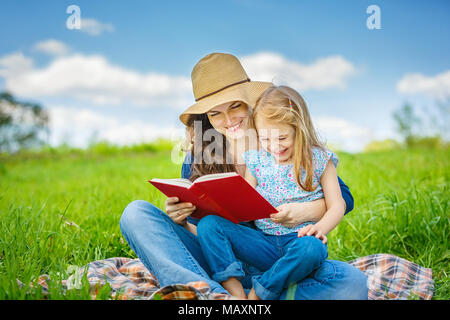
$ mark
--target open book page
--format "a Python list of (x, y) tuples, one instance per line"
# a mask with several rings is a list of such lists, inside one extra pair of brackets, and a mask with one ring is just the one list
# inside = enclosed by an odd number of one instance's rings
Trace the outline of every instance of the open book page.
[[(173, 185), (183, 187), (189, 188), (193, 183), (190, 180), (181, 178), (171, 179), (162, 179), (154, 178), (150, 181), (156, 182)], [(194, 182), (199, 182), (212, 180), (224, 178), (237, 175), (237, 173), (235, 172), (231, 172), (227, 173), (224, 173), (210, 174), (202, 176), (196, 179)]]
[(237, 175), (239, 174), (235, 172), (227, 172), (229, 173), (224, 173), (210, 174), (202, 176), (196, 179), (194, 182), (199, 182), (211, 180), (219, 179)]
[(150, 181), (156, 182), (173, 185), (183, 187), (189, 188), (192, 184), (192, 183), (190, 180), (181, 178), (171, 179), (162, 179), (154, 178)]

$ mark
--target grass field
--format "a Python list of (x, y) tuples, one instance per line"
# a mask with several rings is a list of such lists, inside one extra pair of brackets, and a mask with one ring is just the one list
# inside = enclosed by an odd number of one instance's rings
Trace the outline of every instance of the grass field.
[[(169, 150), (157, 148), (153, 151), (131, 150), (108, 152), (48, 152), (0, 158), (0, 299), (42, 299), (41, 291), (28, 288), (19, 288), (16, 279), (28, 284), (42, 274), (49, 274), (55, 280), (51, 285), (49, 299), (89, 299), (86, 283), (80, 290), (72, 290), (63, 295), (57, 284), (58, 279), (66, 279), (74, 266), (82, 266), (90, 261), (119, 256), (136, 257), (121, 236), (119, 222), (122, 211), (129, 202), (138, 199), (145, 199), (162, 208), (165, 198), (145, 180), (154, 177), (165, 178), (178, 177), (181, 165), (171, 163)], [(377, 253), (391, 253), (432, 269), (435, 282), (434, 299), (450, 299), (449, 262), (450, 257), (449, 244), (449, 169), (450, 150), (394, 150), (381, 152), (354, 154), (340, 153), (339, 175), (349, 186), (355, 199), (355, 208), (329, 236), (329, 258), (346, 261), (362, 256)], [(109, 296), (105, 290), (104, 299)]]

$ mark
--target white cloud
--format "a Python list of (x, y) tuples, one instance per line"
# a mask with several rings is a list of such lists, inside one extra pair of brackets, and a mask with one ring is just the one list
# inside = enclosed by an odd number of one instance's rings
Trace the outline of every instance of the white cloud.
[(436, 98), (450, 97), (450, 70), (443, 72), (438, 74), (434, 76), (426, 76), (422, 74), (418, 73), (412, 73), (404, 75), (402, 79), (397, 83), (397, 91), (401, 93), (411, 94), (420, 93)]
[(79, 30), (88, 34), (92, 36), (98, 36), (102, 34), (104, 32), (112, 32), (114, 31), (114, 27), (112, 24), (108, 23), (104, 23), (92, 18), (82, 18), (81, 21), (81, 27)]
[(67, 54), (70, 50), (68, 46), (62, 42), (57, 40), (51, 39), (43, 41), (42, 41), (35, 44), (33, 48), (38, 51), (48, 54), (52, 56), (59, 56)]
[(344, 119), (333, 117), (318, 117), (313, 119), (314, 125), (321, 138), (325, 139), (327, 143), (341, 150), (352, 152), (358, 152), (363, 151), (364, 147), (375, 138), (373, 131), (368, 128), (358, 125), (350, 121)]
[(97, 140), (106, 141), (118, 145), (122, 145), (146, 142), (151, 141), (159, 137), (175, 139), (184, 137), (184, 130), (179, 128), (165, 126), (161, 126), (138, 120), (129, 120), (101, 114), (88, 109), (83, 109), (69, 108), (61, 106), (53, 106), (48, 109), (50, 121), (49, 125), (51, 134), (50, 144), (57, 145), (63, 142), (67, 142), (75, 146), (82, 147), (86, 147), (93, 137)]
[(147, 73), (142, 73), (111, 64), (106, 58), (100, 55), (94, 55), (88, 56), (80, 54), (74, 54), (67, 56), (56, 57), (49, 65), (41, 69), (33, 68), (33, 60), (24, 56), (21, 52), (0, 58), (0, 75), (6, 78), (6, 88), (16, 94), (35, 98), (52, 96), (56, 97), (73, 98), (97, 104), (132, 104), (142, 106), (168, 106), (184, 108), (192, 102), (191, 84), (189, 78), (180, 76), (173, 76), (151, 72)]
[(277, 84), (285, 84), (294, 88), (300, 91), (311, 90), (322, 90), (330, 88), (345, 88), (347, 83), (348, 78), (356, 74), (357, 70), (353, 64), (340, 56), (331, 56), (318, 59), (310, 64), (305, 64), (295, 61), (289, 60), (279, 54), (270, 52), (263, 52), (243, 57), (240, 59), (251, 80), (266, 81), (273, 81)]
[(0, 57), (0, 76), (6, 78), (6, 79), (15, 77), (18, 74), (22, 74), (28, 72), (32, 70), (33, 64), (33, 59), (26, 57), (20, 52), (16, 52), (2, 57)]
[[(112, 64), (103, 55), (85, 55), (77, 53), (56, 56), (47, 66), (40, 68), (33, 68), (33, 60), (20, 53), (15, 53), (8, 56), (0, 57), (0, 76), (5, 77), (6, 88), (15, 94), (34, 98), (53, 97), (73, 98), (95, 104), (113, 104), (120, 105), (129, 104), (148, 107), (176, 107), (183, 109), (190, 105), (193, 101), (190, 77), (183, 76), (174, 76), (160, 73), (150, 72), (144, 73)], [(347, 79), (356, 72), (356, 68), (349, 62), (339, 56), (335, 56), (319, 59), (308, 65), (293, 61), (289, 61), (279, 54), (265, 52), (243, 57), (241, 61), (253, 80), (268, 81), (280, 78), (289, 85), (301, 91), (311, 89), (321, 90), (329, 88), (341, 88), (345, 87)], [(61, 54), (69, 50), (64, 43), (53, 40), (40, 42), (36, 47), (49, 53)]]
[[(0, 57), (0, 76), (4, 77), (6, 89), (17, 95), (34, 98), (51, 97), (65, 98), (73, 105), (79, 101), (100, 104), (117, 104), (121, 106), (136, 105), (150, 107), (172, 106), (184, 109), (192, 103), (191, 81), (187, 76), (174, 76), (151, 72), (144, 73), (112, 64), (103, 55), (87, 55), (72, 53), (68, 55), (58, 55), (47, 65), (41, 68), (34, 67), (32, 59), (19, 52)], [(119, 119), (101, 114), (85, 108), (80, 109), (60, 107), (50, 107), (52, 140), (55, 144), (62, 142), (63, 137), (69, 137), (72, 144), (84, 146), (95, 133), (97, 139), (102, 139), (118, 144), (138, 143), (160, 136), (170, 137), (183, 136), (184, 132), (175, 134), (179, 129), (167, 128), (157, 124), (158, 119), (151, 119), (150, 123), (136, 120)], [(356, 74), (357, 70), (351, 63), (339, 56), (326, 57), (309, 64), (305, 64), (288, 60), (279, 54), (263, 52), (241, 58), (242, 63), (252, 80), (269, 81), (281, 79), (286, 83), (300, 91), (307, 90), (323, 90), (329, 88), (344, 88), (350, 76)], [(322, 137), (327, 138), (330, 143), (348, 151), (360, 151), (373, 137), (372, 131), (343, 119), (327, 117), (319, 117), (314, 121)]]

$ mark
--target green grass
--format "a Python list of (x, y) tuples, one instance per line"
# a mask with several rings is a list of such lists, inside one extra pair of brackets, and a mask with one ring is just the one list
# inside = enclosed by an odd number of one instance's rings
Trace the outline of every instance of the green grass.
[[(168, 148), (154, 149), (129, 149), (124, 152), (106, 146), (102, 149), (91, 152), (73, 151), (61, 152), (53, 150), (39, 153), (29, 153), (0, 158), (0, 299), (40, 299), (42, 295), (39, 290), (19, 287), (16, 278), (26, 284), (32, 282), (41, 274), (49, 274), (53, 280), (50, 287), (49, 299), (89, 299), (88, 288), (85, 281), (81, 289), (63, 293), (58, 284), (59, 279), (66, 279), (72, 266), (82, 266), (91, 261), (119, 256), (136, 257), (120, 234), (119, 221), (122, 211), (129, 202), (138, 199), (145, 199), (162, 208), (166, 198), (145, 181), (153, 177), (167, 178), (179, 176), (180, 164), (172, 164)], [(450, 299), (449, 262), (450, 255), (448, 246), (449, 230), (449, 151), (396, 150), (396, 151), (367, 153), (355, 155), (340, 153), (339, 174), (350, 187), (355, 199), (355, 208), (329, 236), (329, 258), (346, 261), (373, 253), (391, 253), (432, 269), (435, 282), (434, 299)], [(110, 295), (107, 290), (100, 297), (106, 298)]]
[(435, 282), (434, 299), (450, 299), (449, 265), (450, 260), (449, 239), (450, 234), (449, 213), (450, 192), (449, 187), (450, 169), (449, 164), (450, 154), (449, 150), (444, 151), (420, 150), (398, 150), (354, 155), (340, 154), (341, 166), (338, 172), (350, 187), (355, 199), (355, 210), (345, 217), (337, 229), (330, 234), (330, 257), (344, 261), (375, 253), (390, 253), (432, 269)]

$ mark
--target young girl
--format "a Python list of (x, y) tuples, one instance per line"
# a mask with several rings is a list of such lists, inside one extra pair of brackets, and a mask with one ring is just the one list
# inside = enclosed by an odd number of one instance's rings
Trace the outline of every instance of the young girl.
[[(267, 88), (258, 100), (254, 112), (255, 123), (262, 150), (249, 150), (243, 155), (247, 167), (245, 177), (279, 212), (272, 215), (270, 219), (255, 220), (256, 229), (234, 224), (220, 217), (211, 215), (202, 219), (197, 230), (200, 243), (205, 257), (211, 269), (213, 279), (222, 283), (223, 287), (232, 295), (242, 298), (246, 297), (241, 281), (244, 274), (243, 267), (238, 261), (244, 261), (260, 270), (261, 274), (251, 279), (252, 288), (248, 295), (248, 299), (276, 299), (286, 287), (307, 277), (325, 261), (328, 255), (326, 245), (328, 233), (337, 226), (345, 213), (345, 204), (341, 194), (335, 167), (338, 161), (335, 154), (325, 149), (318, 139), (306, 105), (302, 97), (293, 89), (284, 86)], [(325, 197), (327, 211), (320, 221), (287, 227), (277, 223), (277, 215), (285, 215), (296, 210), (298, 202), (311, 201)]]

